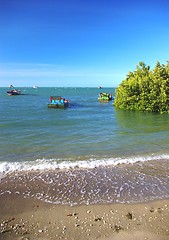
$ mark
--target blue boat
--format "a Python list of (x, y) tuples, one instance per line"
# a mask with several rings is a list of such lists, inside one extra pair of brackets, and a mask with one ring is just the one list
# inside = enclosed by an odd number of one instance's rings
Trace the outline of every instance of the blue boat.
[(69, 100), (66, 99), (61, 97), (62, 96), (50, 96), (50, 102), (48, 104), (48, 108), (67, 108), (69, 105)]

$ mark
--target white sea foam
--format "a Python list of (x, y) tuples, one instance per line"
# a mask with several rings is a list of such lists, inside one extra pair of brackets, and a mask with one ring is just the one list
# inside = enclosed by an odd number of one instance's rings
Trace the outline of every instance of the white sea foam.
[(52, 169), (52, 170), (59, 169), (73, 169), (77, 168), (82, 169), (92, 169), (98, 167), (104, 167), (113, 165), (124, 164), (132, 164), (137, 162), (141, 162), (155, 160), (165, 159), (169, 159), (169, 155), (168, 154), (164, 154), (162, 155), (158, 155), (140, 156), (136, 156), (125, 158), (109, 158), (97, 159), (91, 158), (90, 160), (78, 161), (73, 161), (67, 160), (63, 161), (59, 161), (55, 159), (37, 159), (36, 161), (24, 162), (1, 162), (0, 165), (0, 179), (7, 174), (16, 171), (26, 171), (37, 170), (42, 171)]

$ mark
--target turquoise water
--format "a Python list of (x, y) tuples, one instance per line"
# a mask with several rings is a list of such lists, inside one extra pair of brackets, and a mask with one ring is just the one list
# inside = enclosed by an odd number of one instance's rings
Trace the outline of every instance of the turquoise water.
[[(0, 128), (1, 132), (0, 139), (0, 161), (34, 161), (39, 158), (64, 160), (68, 158), (75, 162), (78, 159), (98, 158), (103, 157), (108, 158), (123, 157), (136, 155), (140, 156), (144, 155), (168, 153), (169, 139), (169, 115), (156, 115), (148, 113), (140, 113), (115, 110), (111, 102), (107, 103), (100, 103), (97, 99), (100, 89), (80, 88), (41, 88), (35, 89), (27, 88), (21, 89), (25, 95), (8, 97), (6, 94), (6, 89), (1, 89), (0, 95), (1, 99), (0, 104), (1, 115), (0, 120)], [(70, 104), (69, 108), (64, 110), (60, 109), (48, 109), (47, 105), (50, 95), (60, 95), (70, 99)], [(114, 93), (115, 89), (105, 89), (103, 90)]]
[[(151, 171), (147, 174), (147, 166), (154, 164), (152, 167), (158, 169), (153, 174), (159, 181), (154, 183), (161, 186), (160, 191), (155, 193), (156, 197), (168, 197), (169, 193), (168, 187), (162, 190), (163, 187), (168, 180), (168, 175), (161, 175), (161, 171), (168, 171), (169, 147), (169, 115), (160, 115), (148, 113), (131, 112), (115, 109), (112, 104), (114, 102), (102, 103), (97, 100), (99, 93), (102, 91), (115, 94), (115, 88), (102, 89), (92, 88), (19, 88), (23, 95), (17, 96), (9, 96), (6, 94), (7, 88), (0, 88), (0, 95), (0, 172), (5, 176), (16, 172), (20, 174), (22, 170), (27, 172), (33, 170), (45, 172), (51, 170), (57, 172), (63, 170), (64, 174), (60, 179), (64, 180), (70, 177), (65, 176), (65, 169), (75, 171), (78, 177), (82, 170), (88, 175), (84, 175), (90, 180), (94, 173), (97, 177), (93, 183), (95, 187), (90, 191), (95, 191), (98, 186), (98, 182), (104, 181), (104, 177), (100, 177), (105, 170), (105, 180), (109, 175), (106, 186), (110, 187), (114, 181), (123, 176), (125, 183), (133, 187), (134, 183), (130, 183), (129, 174), (131, 166), (135, 168), (132, 171), (133, 179), (138, 178), (137, 189), (141, 186), (139, 180), (144, 171), (144, 184), (152, 185), (154, 178)], [(48, 109), (47, 105), (49, 100), (50, 95), (60, 95), (70, 100), (70, 106), (66, 109)], [(72, 197), (69, 203), (78, 202), (109, 202), (118, 200), (110, 199), (114, 190), (107, 195), (103, 194), (104, 190), (101, 186), (97, 199), (91, 201), (92, 194), (82, 200)], [(135, 191), (133, 194), (129, 195), (126, 201), (137, 200), (142, 201), (143, 197), (147, 199), (153, 199), (152, 194), (144, 193), (140, 196)], [(52, 195), (50, 201), (62, 203), (63, 197)], [(125, 201), (123, 194), (119, 192), (116, 196), (120, 195), (120, 202)], [(116, 173), (116, 177), (112, 173), (112, 167)], [(54, 172), (50, 180), (55, 179)], [(79, 184), (79, 189), (84, 187)], [(78, 181), (84, 182), (84, 178)], [(60, 181), (60, 186), (64, 183)], [(137, 198), (133, 198), (136, 193)], [(122, 186), (120, 182), (119, 189)], [(45, 199), (50, 200), (47, 196)], [(100, 169), (95, 173), (96, 169)]]

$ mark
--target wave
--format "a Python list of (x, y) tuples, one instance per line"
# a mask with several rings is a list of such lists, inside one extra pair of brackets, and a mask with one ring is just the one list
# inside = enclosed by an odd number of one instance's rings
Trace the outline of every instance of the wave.
[(115, 166), (121, 164), (132, 164), (138, 162), (143, 162), (147, 161), (165, 159), (169, 159), (169, 154), (155, 155), (151, 154), (153, 155), (141, 156), (135, 156), (124, 158), (105, 158), (99, 159), (91, 158), (87, 160), (73, 161), (67, 159), (67, 160), (45, 159), (38, 159), (34, 161), (20, 162), (1, 162), (0, 165), (0, 174), (1, 178), (5, 176), (5, 175), (13, 172), (26, 171), (37, 171), (54, 170), (58, 169), (62, 170), (71, 169), (92, 169), (98, 167), (107, 167), (113, 165)]

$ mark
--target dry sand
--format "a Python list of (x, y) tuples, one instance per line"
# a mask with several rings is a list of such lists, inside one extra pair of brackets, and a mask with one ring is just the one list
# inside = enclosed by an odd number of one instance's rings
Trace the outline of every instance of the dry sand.
[(99, 205), (77, 206), (72, 207), (64, 205), (56, 205), (29, 198), (26, 199), (19, 195), (12, 195), (7, 193), (0, 196), (0, 240), (34, 240), (38, 239), (45, 240), (53, 239), (54, 240), (60, 239), (75, 240), (93, 240), (97, 239), (102, 240), (121, 240), (125, 239), (136, 240), (169, 240), (169, 200), (164, 200), (140, 204), (111, 204)]

